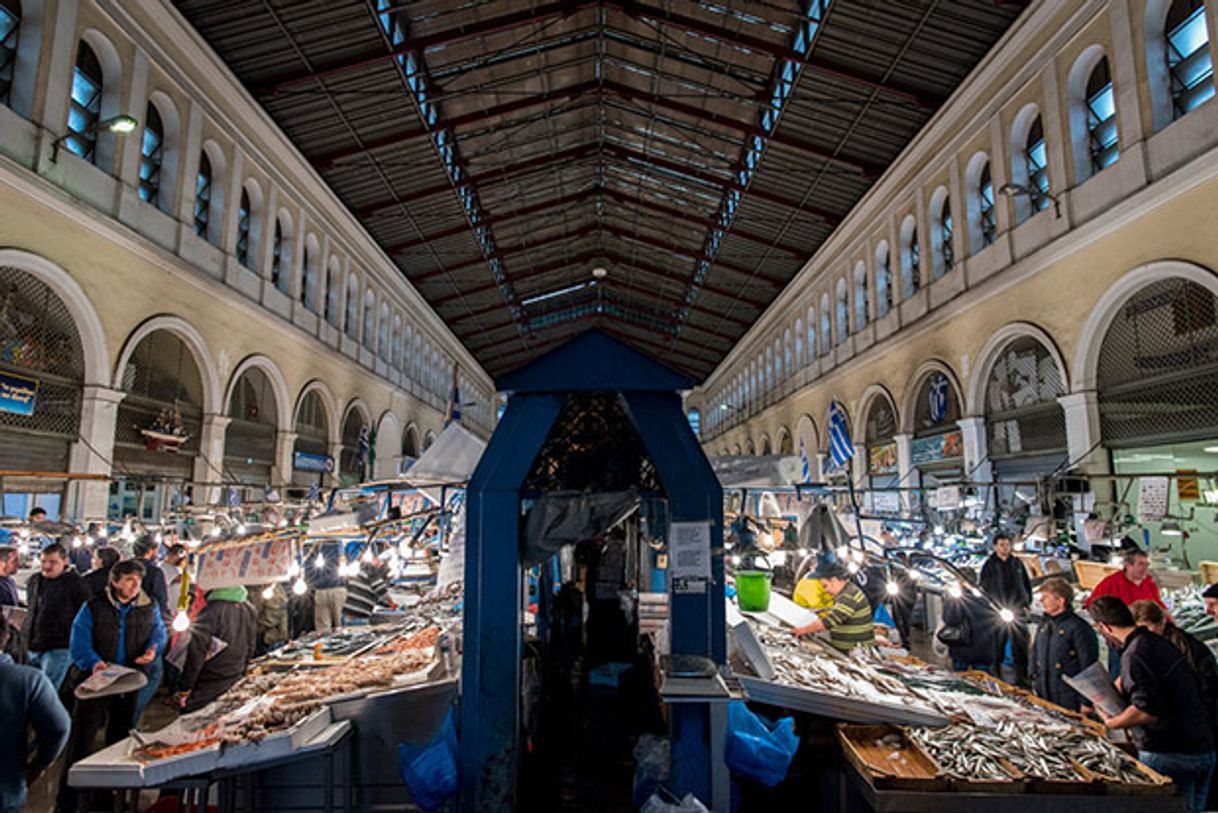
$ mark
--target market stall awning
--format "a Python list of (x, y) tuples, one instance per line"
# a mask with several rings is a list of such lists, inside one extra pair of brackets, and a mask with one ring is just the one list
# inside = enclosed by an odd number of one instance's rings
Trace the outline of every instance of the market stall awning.
[(710, 460), (714, 472), (724, 489), (763, 489), (790, 488), (802, 482), (802, 466), (799, 456), (731, 456), (717, 457)]
[(405, 479), (417, 487), (463, 483), (468, 482), (487, 445), (458, 422), (452, 422), (404, 475)]

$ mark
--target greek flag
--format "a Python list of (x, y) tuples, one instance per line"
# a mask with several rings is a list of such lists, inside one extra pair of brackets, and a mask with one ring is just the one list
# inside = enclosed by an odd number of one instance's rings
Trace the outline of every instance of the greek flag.
[(239, 507), (241, 503), (241, 496), (239, 490), (236, 488), (230, 488), (228, 492), (228, 505), (233, 508)]
[(318, 483), (314, 482), (310, 486), (308, 498), (310, 502), (316, 502), (320, 500), (320, 487)]
[(801, 463), (802, 483), (807, 484), (812, 483), (810, 467), (803, 438), (800, 438), (799, 452)]
[(830, 404), (829, 427), (829, 453), (835, 468), (843, 466), (853, 457), (855, 449), (851, 441), (844, 412), (838, 403), (834, 400)]
[(934, 424), (938, 424), (946, 417), (948, 409), (948, 397), (949, 381), (942, 373), (937, 373), (932, 376), (928, 386), (929, 412), (929, 417)]

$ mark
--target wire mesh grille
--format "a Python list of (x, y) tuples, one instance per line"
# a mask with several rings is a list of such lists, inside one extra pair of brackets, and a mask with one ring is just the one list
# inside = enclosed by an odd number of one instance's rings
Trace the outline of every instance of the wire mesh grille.
[(134, 350), (123, 372), (122, 387), (128, 394), (119, 405), (115, 436), (116, 444), (145, 446), (147, 439), (143, 431), (157, 428), (167, 422), (174, 423), (179, 416), (182, 428), (188, 439), (178, 448), (181, 453), (197, 453), (202, 421), (202, 379), (191, 352), (182, 340), (168, 331), (158, 330), (145, 337)]
[(322, 400), (316, 391), (310, 391), (301, 401), (295, 425), (295, 431), (299, 439), (307, 439), (313, 441), (319, 441), (324, 444), (328, 438), (328, 424), (327, 415)]
[(865, 424), (865, 440), (868, 445), (886, 442), (892, 438), (896, 433), (897, 426), (895, 410), (887, 397), (876, 397), (869, 408)]
[(340, 474), (358, 478), (362, 476), (362, 463), (359, 452), (360, 435), (365, 426), (362, 415), (355, 409), (349, 409), (343, 423), (341, 436), (342, 448), (340, 454)]
[(577, 491), (610, 492), (637, 488), (643, 491), (663, 492), (662, 484), (637, 432), (615, 393), (581, 393), (570, 395), (534, 462), (524, 487), (526, 492)]
[(1097, 381), (1103, 443), (1113, 447), (1147, 445), (1208, 439), (1218, 433), (1218, 297), (1203, 287), (1178, 277), (1153, 283), (1135, 294), (1121, 309), (1108, 330), (1101, 345)]
[(0, 427), (21, 432), (74, 439), (78, 437), (84, 373), (84, 361), (81, 341), (73, 320), (65, 305), (49, 287), (20, 269), (2, 265), (0, 274), (0, 371), (38, 380), (38, 387), (33, 414), (27, 416), (0, 411)]
[(229, 415), (232, 419), (226, 431), (225, 452), (226, 477), (243, 482), (254, 482), (269, 475), (269, 468), (273, 465), (277, 430), (275, 397), (269, 381), (264, 373), (255, 367), (244, 372), (234, 388), (229, 407)]
[(989, 456), (996, 458), (1064, 451), (1067, 447), (1064, 412), (1056, 400), (1065, 392), (1059, 368), (1048, 350), (1035, 338), (1023, 337), (1011, 342), (996, 361), (987, 378), (985, 402)]
[(934, 435), (955, 429), (961, 416), (958, 396), (950, 380), (942, 372), (932, 372), (925, 377), (919, 387), (915, 406), (914, 423), (914, 437)]

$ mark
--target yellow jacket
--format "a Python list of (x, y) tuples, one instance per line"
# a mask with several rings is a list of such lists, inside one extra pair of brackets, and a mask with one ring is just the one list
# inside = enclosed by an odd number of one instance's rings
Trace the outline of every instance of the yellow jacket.
[(807, 577), (800, 580), (796, 587), (792, 598), (797, 605), (814, 610), (818, 610), (831, 608), (834, 603), (832, 595), (826, 590), (819, 579)]

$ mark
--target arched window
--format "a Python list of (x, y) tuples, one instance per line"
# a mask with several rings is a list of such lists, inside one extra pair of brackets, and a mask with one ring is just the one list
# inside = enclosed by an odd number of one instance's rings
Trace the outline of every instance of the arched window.
[(250, 240), (252, 207), (248, 191), (242, 188), (238, 212), (235, 254), (237, 260), (243, 267), (251, 268)]
[(1094, 175), (1115, 162), (1119, 156), (1118, 133), (1114, 93), (1108, 60), (1104, 56), (1092, 70), (1087, 82), (1085, 90), (1086, 120), (1090, 173)]
[(378, 330), (378, 335), (377, 354), (383, 360), (389, 359), (389, 333), (390, 329), (389, 318), (389, 310), (388, 305), (382, 302), (380, 308)]
[(821, 299), (820, 315), (821, 319), (820, 343), (822, 356), (828, 354), (833, 345), (832, 336), (832, 321), (829, 295), (826, 292)]
[(813, 308), (809, 308), (807, 312), (806, 323), (806, 337), (807, 363), (811, 364), (817, 357), (816, 323), (815, 312)]
[(400, 368), (404, 373), (409, 374), (410, 368), (410, 351), (412, 344), (412, 326), (407, 322), (404, 329), (402, 337), (402, 344)]
[(1048, 174), (1047, 149), (1044, 136), (1042, 119), (1039, 115), (1031, 122), (1023, 151), (1023, 159), (1026, 164), (1026, 172), (1029, 190), (1038, 190), (1040, 194), (1032, 194), (1030, 202), (1035, 211), (1044, 210), (1049, 204), (1050, 184)]
[(839, 278), (836, 284), (835, 291), (836, 344), (840, 345), (845, 342), (850, 333), (848, 300), (846, 282), (844, 278)]
[(804, 329), (802, 318), (796, 320), (794, 332), (794, 370), (802, 369), (805, 363), (804, 348)]
[(887, 241), (881, 241), (877, 248), (875, 261), (876, 271), (877, 309), (877, 318), (884, 318), (893, 308), (893, 289), (889, 247)]
[(340, 295), (342, 287), (341, 280), (341, 268), (337, 258), (332, 257), (330, 262), (325, 284), (324, 315), (325, 321), (332, 325), (337, 326), (339, 322), (340, 308)]
[(195, 234), (204, 239), (208, 238), (211, 213), (212, 191), (213, 177), (211, 160), (204, 150), (200, 154), (196, 180), (193, 216), (194, 230)]
[(318, 269), (320, 250), (315, 237), (308, 234), (305, 243), (303, 278), (300, 287), (299, 298), (302, 305), (309, 311), (316, 312), (317, 306)]
[(66, 149), (91, 163), (96, 163), (97, 129), (100, 118), (103, 93), (103, 74), (101, 65), (92, 47), (83, 40), (79, 42), (74, 67), (68, 118), (68, 138), (64, 141)]
[(866, 327), (869, 321), (870, 307), (870, 297), (866, 265), (860, 260), (855, 266), (854, 275), (854, 296), (855, 330), (859, 331)]
[(290, 293), (291, 279), (291, 238), (292, 234), (290, 222), (283, 212), (276, 220), (273, 240), (271, 270), (271, 280), (276, 289), (284, 293)]
[(764, 356), (764, 368), (763, 391), (769, 393), (773, 388), (775, 380), (773, 365), (774, 363), (772, 349), (767, 347)]
[(1204, 2), (1200, 0), (1175, 0), (1168, 9), (1164, 29), (1164, 41), (1174, 119), (1183, 116), (1214, 95), (1213, 67), (1209, 47), (1210, 34), (1206, 19)]
[(16, 68), (18, 39), (21, 19), (21, 11), (20, 0), (0, 0), (0, 105), (11, 106), (13, 79)]
[(392, 325), (391, 346), (391, 366), (396, 369), (400, 367), (401, 361), (401, 334), (402, 320), (400, 315), (395, 313), (393, 317)]
[(977, 189), (979, 209), (979, 221), (982, 247), (990, 245), (995, 241), (997, 229), (994, 193), (990, 164), (987, 158), (981, 170)]
[(363, 312), (363, 345), (370, 350), (375, 350), (375, 297), (371, 290), (365, 292), (365, 296)]
[(346, 306), (344, 320), (344, 331), (347, 336), (353, 339), (358, 338), (358, 315), (359, 311), (358, 280), (355, 274), (350, 274), (347, 281), (346, 298)]
[(1048, 349), (1033, 337), (1023, 336), (1010, 341), (995, 361), (986, 379), (985, 402), (986, 433), (990, 458), (996, 460), (1012, 457), (1066, 451), (1067, 445), (1064, 412), (1057, 399), (1065, 393), (1060, 369)]
[(783, 350), (783, 372), (784, 379), (792, 376), (794, 372), (792, 340), (791, 330), (789, 328), (784, 331)]
[(156, 105), (149, 101), (146, 109), (141, 150), (138, 193), (141, 199), (155, 206), (159, 205), (159, 196), (161, 184), (161, 171), (164, 154), (164, 125)]
[(947, 274), (954, 266), (953, 223), (950, 198), (945, 188), (941, 187), (932, 195), (931, 204), (932, 218), (931, 227), (932, 261), (932, 279), (936, 280)]
[(920, 250), (916, 222), (913, 216), (909, 214), (903, 221), (901, 231), (902, 299), (907, 300), (920, 289)]
[(695, 436), (701, 437), (701, 417), (700, 410), (696, 408), (691, 408), (687, 413), (687, 418), (691, 429)]

